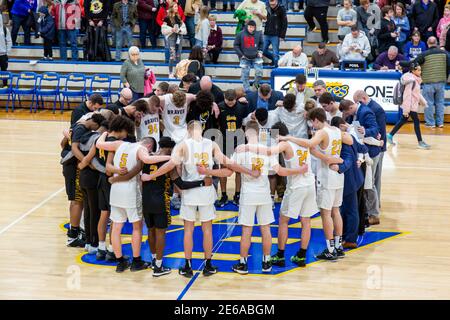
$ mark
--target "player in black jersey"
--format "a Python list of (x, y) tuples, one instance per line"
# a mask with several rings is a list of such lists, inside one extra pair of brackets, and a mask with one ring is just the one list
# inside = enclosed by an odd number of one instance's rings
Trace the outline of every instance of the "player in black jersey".
[[(98, 231), (99, 243), (96, 256), (96, 260), (105, 260), (109, 262), (113, 262), (116, 260), (111, 245), (111, 238), (108, 247), (106, 247), (106, 236), (107, 228), (110, 212), (110, 206), (109, 202), (110, 196), (110, 190), (111, 186), (107, 178), (113, 174), (113, 173), (126, 174), (128, 170), (118, 170), (112, 166), (107, 171), (107, 159), (111, 157), (111, 165), (114, 154), (102, 149), (96, 148), (95, 144), (97, 140), (97, 138), (89, 153), (83, 160), (80, 166), (86, 166), (91, 163), (99, 173), (97, 184), (98, 196), (98, 205), (101, 212), (100, 219), (98, 223)], [(132, 122), (124, 116), (115, 116), (109, 124), (108, 135), (105, 141), (125, 140), (129, 135), (133, 134), (134, 127)], [(112, 168), (113, 172), (109, 172)]]
[[(208, 177), (203, 180), (190, 182), (182, 181), (175, 168), (169, 173), (153, 179), (151, 175), (167, 162), (160, 162), (160, 163), (149, 165), (144, 165), (142, 172), (143, 189), (142, 193), (143, 197), (143, 213), (148, 230), (149, 230), (148, 237), (149, 244), (152, 255), (152, 260), (153, 276), (158, 277), (170, 273), (171, 269), (162, 265), (162, 260), (165, 244), (165, 239), (166, 229), (171, 225), (170, 200), (170, 188), (172, 180), (181, 190), (211, 185), (212, 179)], [(160, 149), (157, 154), (162, 155), (170, 155), (176, 143), (168, 137), (162, 137), (159, 142)]]
[[(224, 92), (224, 101), (219, 104), (220, 113), (218, 119), (219, 127), (223, 137), (223, 153), (229, 157), (234, 153), (234, 149), (240, 144), (245, 144), (245, 136), (243, 130), (240, 135), (239, 132), (242, 127), (243, 120), (248, 114), (246, 106), (237, 101), (236, 90), (230, 89)], [(216, 202), (217, 207), (224, 207), (228, 201), (228, 197), (226, 192), (227, 188), (227, 178), (225, 177), (220, 178), (220, 182), (222, 193), (221, 199)], [(241, 175), (236, 172), (235, 181), (235, 193), (233, 198), (233, 202), (235, 205), (239, 205), (240, 190), (241, 184)]]

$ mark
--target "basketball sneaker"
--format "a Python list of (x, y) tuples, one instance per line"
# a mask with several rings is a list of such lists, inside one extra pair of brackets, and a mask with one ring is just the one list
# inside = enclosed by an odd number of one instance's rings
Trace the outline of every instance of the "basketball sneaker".
[(75, 247), (84, 248), (86, 245), (85, 241), (82, 237), (82, 233), (80, 232), (77, 237), (70, 236), (68, 237), (67, 244), (68, 247)]
[(345, 254), (343, 248), (336, 248), (336, 252), (337, 258), (341, 259), (345, 257)]
[(179, 268), (179, 274), (188, 278), (192, 278), (193, 276), (193, 272), (192, 268), (188, 266), (184, 266), (184, 267)]
[(96, 260), (98, 261), (102, 261), (106, 259), (107, 251), (105, 250), (98, 249), (98, 250), (96, 254)]
[(273, 265), (281, 267), (285, 267), (285, 257), (279, 257), (278, 254), (276, 254), (272, 256), (270, 261), (272, 264)]
[(270, 273), (272, 269), (272, 265), (270, 261), (263, 261), (262, 264), (262, 272), (265, 273)]
[(235, 194), (233, 197), (233, 201), (232, 201), (234, 205), (239, 206), (240, 198), (240, 194)]
[(171, 268), (161, 265), (161, 267), (157, 267), (156, 264), (153, 268), (153, 277), (158, 277), (172, 273), (171, 272)]
[(135, 272), (147, 269), (149, 266), (149, 264), (148, 263), (144, 261), (140, 258), (137, 259), (133, 258), (133, 260), (131, 264), (130, 270), (131, 272)]
[(335, 249), (333, 252), (334, 253), (330, 253), (327, 248), (320, 254), (315, 256), (317, 260), (323, 260), (336, 261), (337, 259), (337, 254)]
[(124, 259), (124, 258), (117, 264), (116, 268), (116, 272), (118, 273), (121, 273), (130, 268), (131, 265), (128, 259)]
[(245, 263), (238, 263), (234, 265), (233, 264), (232, 269), (233, 271), (240, 274), (248, 274), (248, 265)]
[(228, 197), (227, 195), (223, 195), (218, 201), (216, 201), (215, 205), (220, 208), (223, 208), (228, 202)]
[(203, 276), (210, 276), (217, 273), (218, 269), (217, 267), (213, 266), (210, 264), (206, 264), (203, 270)]
[(115, 256), (114, 252), (107, 251), (105, 258), (105, 261), (108, 262), (116, 262), (117, 260)]
[(295, 255), (290, 258), (290, 261), (300, 267), (305, 267), (306, 265), (306, 258), (302, 258), (297, 255)]
[(151, 265), (151, 269), (154, 270), (156, 267), (156, 258), (153, 258), (152, 261)]

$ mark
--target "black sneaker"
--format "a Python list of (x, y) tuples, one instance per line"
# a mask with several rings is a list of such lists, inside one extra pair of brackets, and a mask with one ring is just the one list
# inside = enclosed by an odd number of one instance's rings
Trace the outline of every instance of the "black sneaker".
[(323, 260), (336, 261), (337, 259), (337, 255), (336, 250), (332, 253), (329, 252), (327, 248), (320, 254), (315, 256), (317, 260)]
[(272, 265), (270, 261), (263, 261), (262, 264), (262, 272), (265, 273), (270, 273), (272, 269)]
[(191, 267), (187, 267), (185, 266), (181, 268), (179, 268), (179, 274), (188, 278), (192, 278), (193, 276), (193, 271)]
[(97, 261), (101, 261), (105, 260), (107, 253), (107, 251), (105, 250), (98, 249), (96, 255), (96, 259)]
[(147, 269), (149, 266), (150, 265), (146, 262), (142, 260), (133, 260), (131, 264), (130, 271), (133, 272), (141, 271)]
[(123, 259), (122, 261), (117, 264), (116, 271), (117, 273), (121, 273), (130, 268), (131, 265), (128, 259)]
[(166, 267), (162, 265), (160, 266), (162, 267), (158, 267), (155, 265), (153, 269), (153, 277), (158, 277), (172, 273), (171, 272), (171, 268)]
[(285, 267), (285, 257), (279, 257), (278, 254), (276, 254), (272, 256), (270, 261), (272, 265), (278, 266), (281, 267)]
[(105, 261), (108, 262), (116, 262), (117, 260), (115, 256), (114, 252), (107, 251), (105, 258)]
[(210, 265), (205, 265), (204, 269), (203, 270), (203, 276), (210, 276), (217, 273), (218, 269), (217, 267)]
[(233, 273), (234, 272), (241, 274), (248, 274), (248, 265), (245, 263), (238, 263), (232, 266)]
[(151, 268), (153, 271), (156, 267), (156, 258), (153, 258), (151, 264)]
[(228, 197), (227, 195), (223, 195), (220, 200), (216, 201), (215, 205), (218, 207), (223, 208), (228, 202)]
[(341, 259), (345, 257), (345, 254), (343, 248), (340, 248), (335, 250), (336, 252), (337, 258)]
[(305, 267), (306, 265), (306, 258), (302, 258), (297, 255), (293, 255), (295, 256), (292, 256), (290, 260), (292, 260), (290, 261), (300, 267)]
[(240, 194), (235, 194), (233, 197), (233, 201), (232, 201), (234, 205), (239, 206), (240, 198)]
[(76, 238), (68, 238), (67, 242), (67, 246), (69, 247), (78, 248), (84, 248), (86, 244), (84, 240), (79, 236)]

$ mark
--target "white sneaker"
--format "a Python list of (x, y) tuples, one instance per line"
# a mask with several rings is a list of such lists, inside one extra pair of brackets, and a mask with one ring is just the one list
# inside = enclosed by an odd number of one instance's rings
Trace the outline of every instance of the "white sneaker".
[(98, 247), (94, 247), (90, 245), (89, 244), (88, 253), (89, 254), (96, 254), (98, 250)]

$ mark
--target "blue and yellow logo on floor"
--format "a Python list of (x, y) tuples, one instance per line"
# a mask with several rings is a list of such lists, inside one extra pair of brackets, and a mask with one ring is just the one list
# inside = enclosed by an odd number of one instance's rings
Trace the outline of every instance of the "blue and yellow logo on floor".
[[(232, 272), (232, 267), (239, 259), (241, 227), (237, 224), (238, 208), (234, 204), (230, 203), (223, 208), (217, 210), (217, 216), (213, 223), (213, 264), (219, 268), (219, 272)], [(166, 236), (166, 245), (164, 257), (164, 265), (176, 269), (184, 265), (183, 236), (183, 221), (178, 217), (179, 212), (172, 209), (172, 225), (168, 228)], [(280, 275), (298, 268), (295, 264), (290, 262), (290, 257), (296, 254), (300, 246), (301, 225), (299, 220), (291, 220), (288, 231), (288, 238), (285, 251), (286, 261), (286, 267), (273, 266), (272, 271), (269, 275)], [(313, 216), (311, 238), (307, 254), (307, 265), (317, 261), (315, 255), (319, 254), (326, 246), (320, 218), (318, 214)], [(261, 267), (262, 255), (262, 241), (259, 227), (255, 225), (252, 235), (252, 244), (249, 252), (248, 265), (250, 274), (262, 275)], [(356, 251), (385, 240), (400, 236), (404, 232), (392, 231), (368, 231), (358, 238), (358, 248), (349, 251)], [(196, 223), (194, 232), (193, 265), (193, 270), (200, 270), (204, 259), (203, 251), (201, 223)], [(128, 222), (124, 227), (122, 232), (123, 254), (132, 257), (131, 240), (132, 226)], [(95, 254), (82, 253), (79, 258), (79, 262), (90, 265), (115, 267), (115, 263), (110, 263), (103, 261), (97, 261)], [(272, 254), (276, 252), (277, 248), (278, 219), (279, 213), (279, 203), (274, 210), (276, 221), (271, 225), (272, 239)], [(151, 261), (151, 255), (147, 239), (147, 229), (144, 223), (143, 232), (143, 241), (141, 251), (142, 258), (146, 261)], [(68, 227), (67, 223), (64, 227)]]

